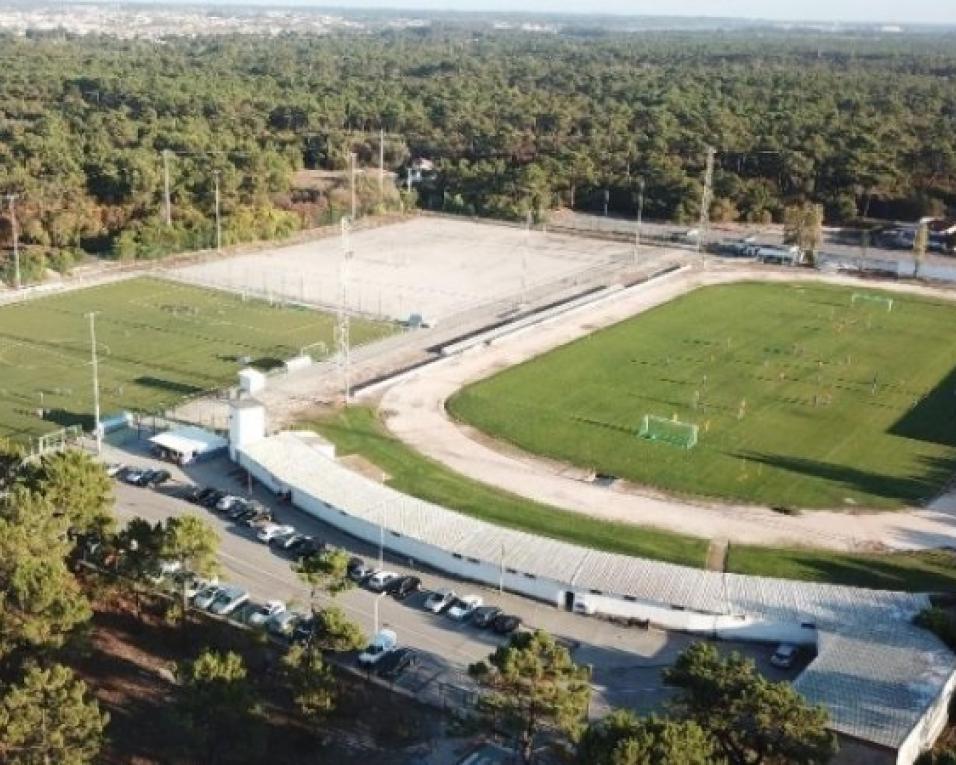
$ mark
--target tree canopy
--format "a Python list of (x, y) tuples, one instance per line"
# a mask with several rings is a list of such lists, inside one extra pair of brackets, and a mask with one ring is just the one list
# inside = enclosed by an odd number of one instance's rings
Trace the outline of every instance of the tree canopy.
[[(416, 186), (418, 203), (427, 208), (514, 218), (564, 205), (579, 208), (634, 213), (640, 181), (644, 181), (647, 217), (696, 220), (707, 147), (717, 148), (712, 219), (781, 220), (787, 204), (822, 203), (830, 220), (869, 214), (912, 218), (945, 210), (956, 194), (956, 77), (956, 54), (947, 35), (837, 37), (819, 34), (674, 32), (541, 35), (484, 31), (443, 24), (426, 29), (359, 34), (177, 38), (154, 42), (91, 37), (5, 38), (0, 53), (0, 187), (19, 192), (17, 214), (25, 274), (36, 276), (46, 267), (67, 269), (81, 250), (121, 258), (149, 258), (214, 244), (214, 178), (219, 176), (225, 242), (283, 236), (300, 227), (330, 221), (348, 210), (348, 194), (341, 178), (305, 183), (294, 174), (303, 168), (342, 172), (356, 153), (360, 210), (367, 212), (399, 204), (391, 180), (381, 198), (376, 174), (361, 171), (378, 163), (378, 130), (384, 129), (386, 169), (402, 172), (408, 157), (433, 159), (437, 171)], [(164, 168), (170, 177), (171, 226), (164, 221)], [(0, 244), (9, 244), (12, 229), (6, 213), (0, 221)]]
[(89, 698), (85, 684), (75, 678), (71, 670), (59, 664), (54, 664), (45, 669), (35, 665), (29, 668), (21, 682), (11, 687), (0, 700), (0, 760), (11, 765), (84, 765), (95, 762), (101, 746), (103, 735), (109, 716), (101, 712), (95, 700)]
[(663, 672), (665, 683), (679, 690), (672, 705), (679, 716), (695, 722), (712, 737), (720, 753), (733, 765), (785, 765), (789, 763), (812, 765), (827, 762), (836, 752), (835, 736), (827, 730), (828, 715), (822, 707), (811, 706), (787, 682), (772, 682), (758, 674), (753, 661), (734, 653), (724, 659), (712, 644), (700, 642), (694, 644), (680, 655), (674, 665)]

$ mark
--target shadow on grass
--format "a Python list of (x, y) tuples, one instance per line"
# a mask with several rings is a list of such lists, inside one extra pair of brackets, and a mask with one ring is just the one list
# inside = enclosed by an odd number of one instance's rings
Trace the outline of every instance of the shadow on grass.
[(941, 592), (956, 591), (956, 552), (944, 550), (882, 554), (847, 553), (743, 546), (732, 546), (728, 559), (728, 570), (734, 573), (791, 578), (876, 589)]
[(888, 432), (893, 435), (952, 447), (956, 447), (956, 427), (954, 427), (953, 416), (956, 411), (956, 366), (946, 377), (921, 399), (904, 415), (892, 425)]
[(951, 479), (956, 470), (956, 459), (924, 459), (925, 472), (920, 475), (906, 476), (892, 476), (872, 471), (805, 458), (749, 452), (739, 452), (732, 455), (738, 458), (818, 479), (858, 492), (892, 501), (914, 504), (928, 501)]

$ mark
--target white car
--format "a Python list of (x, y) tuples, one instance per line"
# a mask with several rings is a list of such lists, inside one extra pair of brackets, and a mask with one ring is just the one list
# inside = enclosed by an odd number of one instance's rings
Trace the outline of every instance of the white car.
[(138, 484), (146, 470), (145, 468), (129, 468), (124, 472), (122, 473), (122, 477), (125, 482), (131, 484)]
[(786, 643), (781, 643), (776, 649), (769, 662), (774, 666), (783, 669), (787, 669), (793, 666), (800, 650), (797, 645)]
[(176, 591), (181, 592), (185, 581), (185, 589), (186, 597), (193, 600), (200, 592), (210, 586), (218, 585), (218, 578), (214, 576), (209, 579), (202, 578), (190, 572), (179, 572), (173, 576)]
[(109, 477), (114, 478), (127, 467), (121, 463), (109, 463), (106, 467), (106, 472)]
[(365, 583), (368, 588), (375, 592), (382, 592), (391, 581), (399, 577), (398, 573), (380, 570), (375, 572), (367, 579)]
[(368, 667), (372, 666), (377, 663), (385, 656), (397, 648), (397, 634), (392, 630), (384, 629), (375, 635), (371, 642), (359, 656), (358, 659), (359, 664)]
[(446, 609), (455, 600), (456, 596), (454, 591), (446, 589), (439, 589), (429, 594), (424, 604), (425, 609), (433, 613), (440, 613)]
[(210, 608), (215, 600), (222, 591), (223, 588), (217, 584), (210, 584), (199, 591), (193, 598), (193, 605), (198, 608), (206, 610)]
[(446, 615), (450, 618), (457, 621), (466, 621), (477, 609), (483, 605), (483, 598), (471, 595), (456, 599), (446, 612)]
[(273, 523), (267, 523), (260, 528), (257, 534), (257, 538), (264, 543), (268, 543), (272, 538), (292, 533), (295, 531), (294, 527), (287, 525), (280, 525)]
[(225, 616), (234, 612), (237, 608), (245, 603), (249, 600), (249, 596), (247, 592), (241, 588), (236, 586), (227, 586), (222, 589), (213, 602), (209, 610), (214, 614)]
[(232, 495), (227, 495), (218, 500), (215, 507), (218, 512), (225, 512), (231, 509), (237, 502), (241, 501), (242, 498)]
[(254, 610), (248, 619), (249, 625), (256, 627), (263, 626), (271, 619), (287, 610), (285, 603), (279, 600), (270, 600), (265, 603)]
[(154, 585), (159, 585), (169, 576), (174, 575), (179, 572), (182, 568), (181, 562), (173, 560), (166, 560), (160, 562), (158, 570), (151, 574), (147, 575), (147, 579)]

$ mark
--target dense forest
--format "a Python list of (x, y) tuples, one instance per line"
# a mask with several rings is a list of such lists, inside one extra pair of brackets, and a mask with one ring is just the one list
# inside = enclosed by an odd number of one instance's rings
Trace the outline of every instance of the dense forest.
[[(225, 242), (274, 237), (330, 220), (348, 209), (348, 188), (295, 189), (292, 174), (302, 168), (344, 170), (353, 150), (361, 167), (377, 165), (379, 129), (386, 131), (385, 163), (401, 177), (410, 157), (431, 158), (437, 169), (402, 201), (393, 186), (383, 199), (373, 174), (360, 176), (360, 207), (365, 211), (404, 204), (516, 219), (531, 210), (541, 218), (557, 206), (594, 210), (608, 200), (612, 212), (633, 213), (640, 182), (645, 183), (647, 217), (690, 220), (698, 216), (707, 146), (717, 148), (712, 217), (722, 220), (781, 220), (786, 204), (809, 199), (824, 205), (829, 220), (846, 221), (866, 216), (908, 218), (945, 211), (956, 203), (956, 51), (949, 36), (789, 36), (779, 33), (538, 34), (485, 31), (439, 23), (429, 28), (326, 36), (179, 38), (156, 42), (45, 34), (0, 40), (0, 191), (15, 193), (17, 229), (35, 270), (44, 264), (63, 269), (84, 252), (119, 258), (151, 257), (212, 244), (215, 179), (220, 184)], [(173, 220), (166, 226), (163, 203), (163, 151), (167, 152)], [(10, 247), (11, 227), (5, 199), (0, 245)]]

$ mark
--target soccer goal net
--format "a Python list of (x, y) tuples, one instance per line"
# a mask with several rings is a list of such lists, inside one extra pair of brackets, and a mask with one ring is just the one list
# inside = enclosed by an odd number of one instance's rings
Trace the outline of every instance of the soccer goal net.
[(638, 435), (642, 438), (654, 441), (660, 441), (687, 449), (695, 447), (698, 441), (698, 425), (684, 422), (674, 419), (669, 419), (653, 415), (644, 415)]
[(887, 312), (892, 311), (894, 302), (892, 298), (884, 296), (864, 293), (853, 293), (851, 300), (851, 305), (856, 305), (861, 302), (866, 303), (873, 303), (883, 305), (886, 307)]

